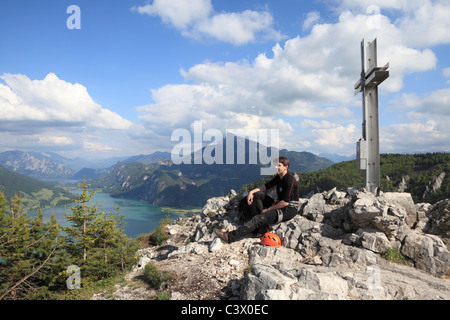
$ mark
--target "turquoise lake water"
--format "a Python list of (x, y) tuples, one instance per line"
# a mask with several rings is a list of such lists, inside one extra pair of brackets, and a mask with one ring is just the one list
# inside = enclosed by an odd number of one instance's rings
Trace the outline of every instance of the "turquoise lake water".
[[(104, 202), (100, 210), (116, 213), (117, 212), (116, 208), (118, 204), (120, 208), (120, 215), (124, 216), (124, 220), (126, 223), (124, 232), (131, 238), (135, 238), (141, 234), (145, 234), (154, 231), (160, 221), (168, 216), (173, 220), (184, 215), (181, 214), (164, 211), (157, 207), (142, 201), (116, 198), (111, 197), (109, 194), (103, 193), (96, 193), (93, 202)], [(61, 226), (67, 226), (68, 224), (64, 217), (67, 214), (72, 212), (69, 208), (71, 205), (44, 209), (42, 211), (47, 222), (54, 211), (56, 219)], [(29, 216), (34, 216), (38, 213), (35, 211), (29, 213)]]

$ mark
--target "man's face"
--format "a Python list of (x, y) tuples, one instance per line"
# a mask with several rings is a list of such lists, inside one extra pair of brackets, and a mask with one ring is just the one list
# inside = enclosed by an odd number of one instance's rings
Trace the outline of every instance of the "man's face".
[(279, 164), (275, 166), (277, 170), (277, 174), (284, 174), (282, 173), (287, 172), (288, 168), (288, 167), (285, 166), (281, 163), (277, 163)]

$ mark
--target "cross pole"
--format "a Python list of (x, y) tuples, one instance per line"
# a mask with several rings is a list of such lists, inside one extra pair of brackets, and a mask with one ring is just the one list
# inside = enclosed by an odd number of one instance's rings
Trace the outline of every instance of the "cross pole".
[[(362, 137), (357, 143), (357, 167), (364, 172), (364, 186), (366, 190), (376, 195), (380, 187), (380, 165), (379, 142), (378, 93), (378, 85), (389, 77), (389, 71), (385, 71), (389, 68), (389, 62), (383, 67), (377, 67), (377, 38), (370, 42), (367, 48), (367, 59), (365, 59), (364, 38), (361, 42), (361, 73), (360, 78), (354, 87), (356, 96), (360, 91), (362, 94), (362, 113), (363, 117), (362, 128)], [(364, 70), (367, 65), (367, 71)]]

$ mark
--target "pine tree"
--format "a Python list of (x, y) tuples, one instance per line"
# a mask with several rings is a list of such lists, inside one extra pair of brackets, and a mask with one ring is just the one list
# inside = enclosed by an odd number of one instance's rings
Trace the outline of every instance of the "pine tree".
[(67, 221), (72, 222), (70, 227), (62, 228), (67, 235), (66, 238), (67, 248), (72, 257), (75, 259), (76, 264), (82, 265), (86, 263), (87, 260), (88, 250), (93, 247), (95, 240), (95, 234), (92, 228), (94, 224), (100, 204), (96, 203), (96, 204), (89, 203), (97, 191), (89, 191), (90, 184), (86, 184), (86, 180), (84, 179), (83, 183), (79, 183), (78, 186), (80, 188), (81, 192), (74, 201), (76, 205), (70, 209), (72, 214), (67, 214), (65, 217)]
[(126, 268), (132, 260), (131, 258), (136, 250), (132, 240), (126, 236), (123, 229), (124, 223), (118, 207), (117, 214), (101, 210), (102, 205), (97, 202), (92, 204), (96, 191), (89, 190), (90, 185), (85, 180), (79, 186), (81, 192), (74, 201), (76, 203), (74, 207), (70, 208), (71, 214), (66, 215), (66, 219), (71, 222), (71, 226), (65, 228), (67, 251), (72, 257), (74, 264), (80, 267), (82, 275), (82, 282), (95, 281), (109, 277), (118, 273)]
[(61, 229), (53, 213), (49, 222), (44, 222), (44, 217), (40, 208), (35, 218), (31, 218), (21, 209), (21, 199), (16, 195), (10, 200), (8, 209), (8, 202), (0, 191), (0, 299), (23, 299), (38, 298), (43, 299), (55, 297), (54, 294), (68, 290), (66, 282), (69, 276), (66, 271), (69, 266), (76, 265), (80, 267), (82, 274), (81, 279), (83, 283), (94, 282), (117, 274), (130, 266), (134, 261), (133, 256), (137, 248), (135, 242), (124, 234), (124, 222), (118, 207), (116, 213), (101, 211), (101, 204), (91, 204), (96, 192), (89, 190), (89, 185), (85, 181), (79, 185), (81, 192), (75, 201), (75, 205), (71, 209), (71, 213), (65, 217), (72, 225), (64, 229), (65, 235), (60, 234)]
[(42, 278), (46, 276), (46, 271), (49, 266), (49, 261), (54, 254), (57, 248), (57, 240), (59, 236), (59, 228), (55, 221), (50, 223), (44, 223), (42, 213), (39, 209), (38, 215), (33, 219), (28, 217), (27, 213), (21, 210), (21, 200), (16, 194), (10, 202), (10, 212), (6, 213), (6, 200), (3, 193), (0, 193), (0, 299), (20, 299), (34, 295), (40, 290)]

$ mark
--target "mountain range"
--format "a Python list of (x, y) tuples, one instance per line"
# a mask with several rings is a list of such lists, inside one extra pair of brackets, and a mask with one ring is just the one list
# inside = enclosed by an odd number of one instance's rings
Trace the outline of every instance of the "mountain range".
[[(86, 177), (93, 188), (97, 188), (114, 196), (142, 200), (158, 206), (184, 207), (188, 206), (195, 207), (202, 206), (205, 201), (214, 196), (228, 193), (230, 189), (241, 189), (243, 185), (261, 178), (261, 168), (269, 166), (261, 163), (251, 164), (250, 157), (254, 154), (259, 159), (260, 144), (236, 136), (233, 152), (233, 163), (227, 164), (227, 151), (225, 147), (225, 140), (214, 147), (223, 149), (223, 164), (205, 164), (206, 161), (176, 164), (171, 160), (171, 153), (165, 152), (157, 152), (147, 155), (108, 159), (101, 166), (99, 162), (88, 161), (79, 158), (73, 159), (68, 159), (54, 153), (44, 153), (17, 151), (7, 151), (0, 154), (0, 165), (16, 173), (43, 180), (72, 181), (79, 181)], [(279, 155), (287, 156), (291, 162), (290, 170), (297, 172), (310, 172), (328, 167), (334, 163), (330, 160), (316, 156), (312, 153), (280, 150)], [(206, 146), (190, 155), (192, 160), (204, 154)], [(244, 149), (246, 154), (241, 154), (246, 161), (241, 165), (237, 158)], [(268, 148), (267, 155), (274, 155), (276, 150)]]
[(119, 157), (96, 160), (88, 160), (80, 158), (67, 158), (52, 152), (36, 152), (28, 151), (12, 150), (0, 153), (0, 165), (9, 170), (34, 178), (44, 180), (57, 180), (61, 181), (73, 179), (77, 180), (76, 175), (79, 171), (84, 169), (99, 170), (101, 175), (101, 170), (112, 166), (119, 161), (126, 159), (126, 157)]
[[(207, 199), (219, 195), (226, 195), (231, 189), (240, 190), (244, 184), (261, 179), (261, 169), (269, 165), (262, 163), (251, 164), (250, 158), (260, 159), (259, 151), (261, 146), (257, 143), (252, 143), (247, 139), (236, 137), (236, 141), (232, 150), (225, 148), (225, 140), (214, 146), (215, 150), (222, 152), (222, 160), (218, 154), (217, 163), (207, 164), (204, 158), (207, 151), (206, 147), (200, 149), (185, 158), (186, 163), (174, 164), (172, 160), (165, 158), (168, 154), (153, 154), (149, 156), (132, 157), (133, 161), (126, 161), (120, 162), (105, 175), (91, 181), (92, 186), (118, 197), (137, 199), (143, 200), (158, 206), (185, 207), (195, 207), (202, 206)], [(310, 172), (325, 168), (333, 164), (330, 160), (316, 156), (312, 153), (280, 150), (279, 155), (288, 157), (291, 163), (290, 170), (297, 172)], [(276, 150), (268, 149), (267, 154), (274, 155)], [(227, 156), (229, 151), (233, 152), (230, 162)], [(244, 160), (242, 164), (238, 161), (239, 155)], [(245, 150), (245, 154), (239, 154), (240, 150)], [(156, 161), (158, 155), (160, 160)]]
[[(103, 166), (92, 162), (94, 168), (83, 168), (76, 172), (74, 163), (83, 163), (83, 159), (68, 159), (52, 153), (37, 153), (18, 151), (0, 152), (0, 188), (9, 199), (16, 193), (23, 198), (25, 205), (31, 207), (54, 205), (61, 201), (68, 201), (71, 195), (60, 188), (30, 177), (41, 177), (45, 180), (66, 179), (74, 179), (76, 183), (86, 177), (92, 186), (117, 197), (129, 198), (142, 200), (158, 206), (181, 207), (185, 208), (202, 206), (206, 200), (212, 197), (228, 194), (230, 189), (238, 190), (251, 188), (252, 185), (261, 183), (261, 164), (225, 164), (207, 164), (203, 161), (199, 164), (174, 164), (168, 152), (158, 152), (147, 155), (139, 155), (121, 158), (118, 163), (113, 159), (107, 159)], [(433, 202), (450, 197), (450, 153), (434, 153), (432, 154), (400, 155), (391, 154), (381, 155), (381, 174), (382, 190), (391, 191), (410, 192), (416, 202), (426, 201)], [(362, 173), (356, 167), (355, 161), (345, 161), (334, 164), (329, 160), (310, 153), (282, 150), (278, 153), (289, 158), (291, 162), (290, 171), (298, 172), (301, 182), (301, 195), (333, 187), (342, 188), (362, 185)], [(247, 140), (242, 140), (246, 151), (244, 158), (249, 160), (249, 153), (254, 152)], [(192, 163), (206, 152), (204, 148), (191, 155)], [(237, 142), (233, 151), (235, 156), (240, 146)], [(8, 169), (1, 167), (5, 163), (9, 165)], [(226, 151), (222, 158), (226, 159)]]

